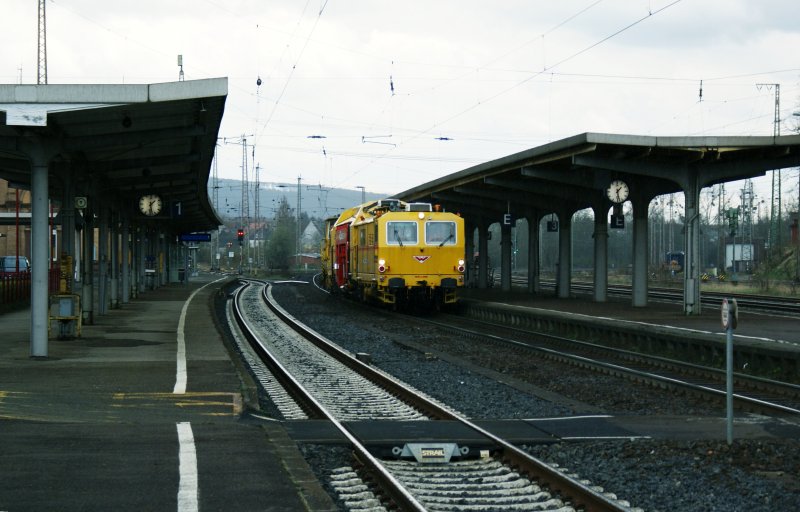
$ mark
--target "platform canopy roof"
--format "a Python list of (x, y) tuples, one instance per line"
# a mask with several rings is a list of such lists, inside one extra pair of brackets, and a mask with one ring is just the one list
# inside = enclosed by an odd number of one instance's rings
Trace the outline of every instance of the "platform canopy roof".
[(207, 184), (228, 89), (226, 77), (200, 80), (153, 84), (113, 85), (0, 85), (0, 178), (8, 180), (14, 187), (29, 188), (31, 184), (30, 152), (41, 147), (51, 159), (49, 168), (50, 198), (59, 202), (70, 181), (74, 187), (74, 195), (88, 197), (89, 207), (111, 207), (138, 216), (138, 198), (145, 194), (159, 194), (165, 201), (166, 214), (148, 221), (158, 222), (165, 231), (176, 233), (215, 229), (221, 222), (208, 199)]
[(800, 135), (782, 136), (728, 136), (662, 137), (595, 133), (583, 133), (471, 167), (400, 193), (397, 197), (403, 200), (439, 203), (449, 210), (479, 215), (497, 215), (509, 211), (521, 215), (520, 206), (535, 208), (542, 212), (572, 212), (593, 206), (603, 205), (610, 182), (617, 179), (625, 181), (630, 188), (630, 199), (649, 201), (656, 196), (736, 180), (761, 176), (770, 170), (800, 166)]

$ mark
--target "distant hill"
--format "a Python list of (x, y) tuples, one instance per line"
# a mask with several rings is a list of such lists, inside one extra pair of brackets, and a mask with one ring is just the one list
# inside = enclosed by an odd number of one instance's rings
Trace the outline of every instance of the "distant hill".
[[(362, 194), (360, 190), (355, 190), (335, 188), (330, 189), (315, 185), (301, 184), (301, 209), (310, 216), (322, 219), (339, 213), (346, 209), (361, 203), (362, 199)], [(261, 182), (258, 187), (260, 207), (260, 216), (266, 218), (273, 217), (278, 204), (284, 196), (291, 208), (295, 208), (297, 201), (297, 183), (288, 183)], [(242, 201), (242, 188), (240, 180), (218, 179), (218, 203), (214, 205), (213, 200), (213, 186), (210, 179), (208, 189), (209, 197), (219, 214), (223, 218), (236, 218), (240, 216), (240, 205)], [(249, 186), (249, 193), (248, 197), (250, 214), (251, 219), (256, 216), (255, 207), (255, 183), (251, 182)], [(366, 192), (365, 196), (366, 200), (385, 198), (387, 195), (377, 194)]]

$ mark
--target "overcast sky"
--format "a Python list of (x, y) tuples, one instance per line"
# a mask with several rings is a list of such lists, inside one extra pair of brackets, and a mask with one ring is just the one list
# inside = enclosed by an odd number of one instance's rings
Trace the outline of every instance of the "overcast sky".
[[(772, 135), (776, 88), (758, 84), (780, 84), (782, 134), (797, 127), (793, 113), (800, 109), (800, 0), (482, 0), (114, 0), (48, 0), (47, 8), (48, 83), (152, 83), (178, 80), (177, 54), (183, 55), (185, 79), (229, 77), (229, 91), (218, 153), (220, 178), (241, 178), (242, 134), (252, 146), (262, 182), (295, 182), (300, 175), (304, 184), (396, 193), (473, 165), (587, 131), (649, 135)], [(37, 0), (2, 0), (3, 29), (0, 33), (0, 83), (36, 83)], [(798, 196), (798, 171), (784, 171), (784, 196)], [(756, 192), (770, 193), (762, 179)]]

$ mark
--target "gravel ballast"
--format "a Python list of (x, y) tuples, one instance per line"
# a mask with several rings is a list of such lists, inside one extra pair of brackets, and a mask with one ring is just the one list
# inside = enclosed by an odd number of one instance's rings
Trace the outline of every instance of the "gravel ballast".
[[(800, 510), (800, 441), (793, 439), (769, 439), (737, 440), (730, 447), (723, 441), (698, 440), (694, 441), (636, 440), (590, 441), (529, 446), (523, 447), (542, 460), (556, 464), (613, 492), (633, 505), (652, 511), (765, 511)], [(440, 350), (459, 347), (463, 340), (447, 339), (449, 335), (421, 329), (402, 315), (383, 315), (377, 310), (324, 294), (310, 285), (285, 283), (273, 286), (273, 296), (293, 315), (350, 351), (370, 353), (374, 365), (444, 402), (472, 418), (535, 418), (572, 415), (576, 412), (568, 406), (569, 400), (559, 403), (533, 396), (464, 367), (392, 342), (400, 333)], [(559, 381), (550, 388), (566, 395), (572, 390), (576, 394), (571, 399), (611, 408), (620, 407), (628, 414), (638, 409), (639, 414), (697, 414), (704, 409), (696, 404), (686, 404), (686, 410), (674, 410), (672, 403), (680, 409), (682, 400), (670, 400), (667, 406), (661, 391), (641, 389), (635, 392), (601, 376), (588, 377), (575, 370), (565, 373), (561, 368), (547, 368), (548, 362), (536, 361), (536, 373)], [(327, 469), (349, 463), (345, 450), (318, 455), (331, 447), (309, 446), (304, 448), (310, 460), (326, 461), (318, 474), (324, 483)], [(637, 395), (633, 402), (619, 406), (620, 396)], [(719, 416), (719, 411), (705, 407), (707, 414)], [(508, 372), (522, 371), (506, 368)]]

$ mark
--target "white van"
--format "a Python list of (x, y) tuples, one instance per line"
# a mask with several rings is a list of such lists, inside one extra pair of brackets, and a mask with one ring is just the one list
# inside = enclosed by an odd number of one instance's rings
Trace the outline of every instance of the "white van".
[(30, 264), (28, 258), (24, 256), (19, 256), (8, 255), (4, 256), (0, 256), (0, 276), (11, 276), (17, 274), (17, 272), (22, 273), (30, 272)]

